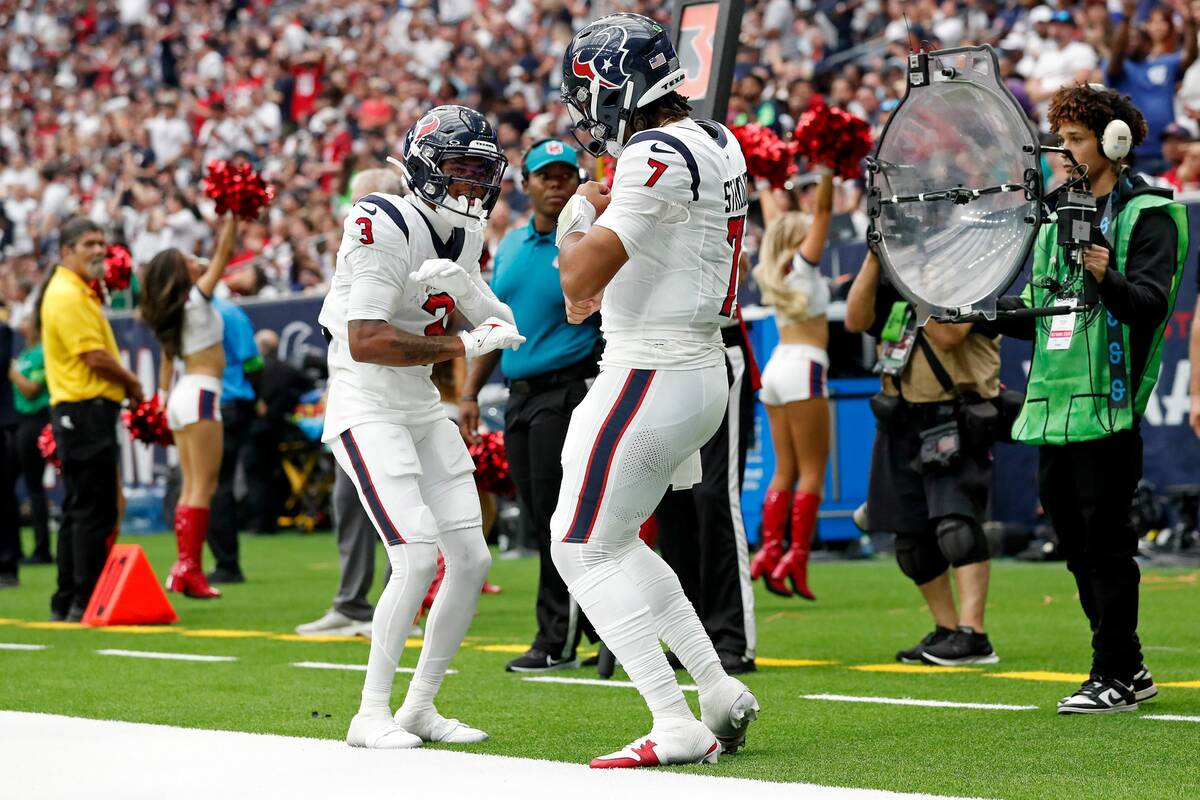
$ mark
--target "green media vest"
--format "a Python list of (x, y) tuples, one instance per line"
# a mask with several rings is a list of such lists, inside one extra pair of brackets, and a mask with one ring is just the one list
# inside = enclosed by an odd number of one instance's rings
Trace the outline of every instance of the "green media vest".
[[(1055, 445), (1099, 439), (1132, 427), (1134, 415), (1142, 416), (1157, 378), (1161, 362), (1163, 331), (1174, 305), (1188, 247), (1187, 213), (1184, 206), (1158, 194), (1135, 194), (1118, 211), (1110, 241), (1116, 242), (1115, 268), (1124, 275), (1129, 241), (1139, 215), (1148, 208), (1165, 208), (1177, 225), (1178, 239), (1175, 270), (1171, 283), (1167, 312), (1156, 328), (1139, 383), (1132, 387), (1129, 358), (1130, 339), (1128, 327), (1120, 323), (1101, 305), (1098, 313), (1077, 313), (1069, 347), (1053, 350), (1050, 344), (1053, 317), (1037, 318), (1032, 361), (1025, 403), (1013, 427), (1013, 439), (1026, 444)], [(1057, 244), (1057, 224), (1043, 225), (1037, 238), (1031, 280), (1021, 295), (1027, 307), (1049, 306), (1054, 300), (1049, 290), (1041, 285), (1048, 276), (1066, 284), (1065, 257)]]

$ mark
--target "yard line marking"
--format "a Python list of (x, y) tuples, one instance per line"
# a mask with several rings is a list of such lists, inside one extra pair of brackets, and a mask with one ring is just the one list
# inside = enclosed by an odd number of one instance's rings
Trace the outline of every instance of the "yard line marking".
[(992, 678), (1000, 678), (1046, 682), (1080, 683), (1089, 679), (1089, 675), (1085, 673), (1071, 673), (1047, 671), (1016, 671), (1012, 672), (989, 673), (985, 676)]
[(799, 659), (759, 657), (756, 661), (758, 665), (772, 667), (797, 667), (826, 666), (835, 665), (839, 662), (831, 660)]
[(482, 645), (476, 646), (476, 649), (487, 652), (507, 653), (516, 654), (523, 654), (529, 650), (528, 645), (518, 645), (494, 644), (492, 645)]
[(184, 636), (190, 637), (213, 638), (245, 638), (268, 637), (275, 635), (271, 632), (262, 631), (246, 630), (204, 629), (178, 631)]
[[(573, 678), (550, 676), (523, 677), (524, 682), (551, 683), (575, 685), (600, 686), (614, 688), (636, 688), (634, 683), (627, 681)], [(698, 691), (698, 687), (694, 685), (681, 685), (682, 691)]]
[(172, 634), (186, 633), (182, 630), (162, 625), (108, 625), (106, 626), (90, 626), (97, 630), (112, 633), (145, 634), (161, 634), (174, 633)]
[(354, 636), (304, 636), (297, 634), (276, 634), (269, 637), (274, 640), (293, 642), (321, 643), (352, 642), (363, 643), (370, 641), (364, 637)]
[(102, 649), (96, 651), (97, 654), (111, 656), (120, 656), (153, 659), (204, 662), (232, 662), (238, 659), (232, 656), (222, 656), (144, 651), (138, 651), (118, 649)]
[(853, 670), (867, 672), (878, 672), (916, 674), (933, 674), (950, 673), (981, 672), (981, 668), (973, 667), (938, 666), (919, 664), (888, 663), (884, 664), (855, 665), (848, 668)]
[(0, 643), (0, 650), (25, 651), (38, 651), (47, 649), (47, 645), (19, 643)]
[(1177, 721), (1200, 723), (1200, 716), (1175, 715), (1171, 714), (1164, 714), (1160, 715), (1142, 715), (1142, 719)]
[(1200, 680), (1194, 680), (1191, 681), (1163, 682), (1158, 684), (1160, 686), (1178, 688), (1200, 688)]
[(21, 627), (33, 629), (48, 630), (82, 630), (83, 626), (79, 623), (75, 622), (66, 622), (48, 621), (44, 622), (27, 621), (15, 623)]
[(1031, 705), (1021, 705), (974, 703), (914, 699), (907, 698), (869, 697), (829, 694), (813, 694), (811, 695), (801, 695), (801, 699), (878, 704), (946, 708), (989, 710), (1036, 710), (1039, 706)]
[[(295, 667), (315, 669), (334, 670), (361, 671), (365, 672), (368, 667), (364, 664), (352, 664), (328, 662), (319, 662), (303, 661), (301, 662), (294, 662), (290, 665)], [(397, 672), (410, 674), (415, 672), (415, 668), (405, 667), (398, 667)], [(446, 674), (457, 674), (459, 670), (453, 669), (448, 669)]]

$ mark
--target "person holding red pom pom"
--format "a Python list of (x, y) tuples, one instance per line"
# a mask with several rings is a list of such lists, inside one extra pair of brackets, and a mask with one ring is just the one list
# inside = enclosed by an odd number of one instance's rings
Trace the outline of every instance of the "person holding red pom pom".
[(220, 411), (221, 379), (225, 365), (222, 319), (210, 300), (233, 251), (238, 220), (231, 214), (226, 214), (214, 257), (198, 277), (192, 277), (199, 270), (193, 259), (174, 248), (160, 252), (151, 261), (143, 274), (142, 316), (163, 348), (159, 384), (164, 389), (171, 387), (175, 358), (183, 358), (185, 371), (167, 398), (167, 421), (178, 449), (182, 475), (182, 487), (174, 522), (179, 557), (165, 581), (168, 590), (196, 598), (219, 598), (220, 592), (209, 585), (201, 567), (203, 544), (207, 533), (210, 505), (216, 486), (222, 458), (223, 430)]
[[(768, 224), (754, 276), (763, 294), (764, 302), (774, 307), (780, 340), (762, 374), (761, 400), (767, 408), (775, 457), (775, 469), (763, 504), (762, 545), (751, 562), (751, 578), (763, 577), (766, 588), (776, 594), (816, 599), (807, 584), (807, 567), (825, 475), (829, 446), (830, 420), (826, 386), (828, 326), (825, 314), (830, 298), (829, 287), (817, 269), (832, 221), (833, 193), (832, 170), (823, 167), (812, 215), (789, 211)], [(785, 552), (782, 547), (790, 516), (791, 528), (790, 548)]]

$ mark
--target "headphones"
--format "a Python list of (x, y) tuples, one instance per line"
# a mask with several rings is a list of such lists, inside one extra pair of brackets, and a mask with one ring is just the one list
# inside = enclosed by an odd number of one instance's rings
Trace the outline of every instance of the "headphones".
[(1101, 149), (1105, 157), (1114, 162), (1122, 159), (1128, 155), (1132, 146), (1132, 134), (1129, 125), (1121, 119), (1114, 119), (1107, 124), (1102, 134), (1100, 141)]
[[(555, 137), (546, 137), (532, 143), (521, 155), (521, 174), (523, 183), (528, 182), (529, 178), (529, 173), (525, 165), (528, 158), (531, 152), (540, 146), (549, 142), (558, 141), (562, 141)], [(580, 184), (585, 183), (588, 179), (587, 173), (582, 167), (578, 167), (578, 181)]]

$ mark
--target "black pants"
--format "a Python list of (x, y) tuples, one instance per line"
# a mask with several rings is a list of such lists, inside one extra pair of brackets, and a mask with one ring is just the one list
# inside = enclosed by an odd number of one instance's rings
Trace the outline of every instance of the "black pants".
[(253, 422), (249, 430), (249, 441), (242, 456), (246, 476), (255, 488), (245, 500), (243, 520), (248, 528), (260, 533), (273, 533), (277, 530), (279, 517), (283, 514), (291, 491), (287, 476), (283, 469), (282, 444), (303, 439), (298, 429), (286, 420), (261, 417)]
[(241, 455), (247, 444), (249, 428), (255, 417), (254, 402), (241, 400), (222, 404), (221, 411), (223, 422), (223, 452), (216, 491), (211, 502), (210, 518), (207, 539), (217, 569), (233, 573), (240, 573), (238, 534), (240, 523), (234, 489), (236, 474)]
[(0, 429), (0, 576), (14, 578), (18, 577), (18, 566), (21, 555), (20, 530), (20, 522), (15, 492), (16, 462), (13, 451), (15, 443), (15, 429)]
[(536, 605), (537, 633), (531, 646), (557, 658), (572, 658), (586, 627), (590, 639), (594, 634), (559, 574), (550, 556), (550, 521), (556, 506), (562, 477), (561, 456), (571, 414), (587, 393), (587, 384), (581, 379), (541, 392), (525, 394), (510, 393), (506, 414), (505, 444), (511, 475), (538, 542), (540, 565)]
[(57, 557), (58, 587), (51, 600), (51, 611), (64, 616), (73, 610), (80, 613), (85, 609), (107, 557), (106, 541), (116, 527), (118, 506), (118, 467), (119, 449), (116, 437), (116, 428), (119, 406), (113, 401), (97, 399), (78, 403), (61, 403), (52, 409), (53, 428), (61, 460), (64, 489), (62, 524), (59, 533)]
[(42, 481), (46, 465), (38, 447), (38, 439), (43, 428), (50, 420), (49, 409), (30, 415), (18, 414), (18, 423), (12, 437), (13, 446), (9, 455), (14, 477), (22, 478), (30, 503), (31, 518), (34, 534), (34, 557), (51, 558), (48, 497)]
[(1142, 470), (1142, 439), (1137, 428), (1094, 441), (1039, 448), (1039, 489), (1041, 500), (1058, 537), (1060, 548), (1075, 579), (1081, 604), (1091, 626), (1093, 654), (1092, 674), (1130, 683), (1143, 661), (1137, 630), (1140, 571), (1135, 559), (1138, 537), (1131, 520), (1133, 496)]
[(746, 369), (746, 351), (736, 344), (727, 348), (730, 388), (729, 407), (719, 429), (701, 449), (702, 482), (688, 490), (668, 490), (655, 512), (659, 533), (659, 548), (664, 559), (672, 567), (718, 652), (754, 659), (756, 644), (753, 597), (749, 573), (748, 551), (740, 501), (747, 452), (752, 439), (754, 412), (753, 390)]

